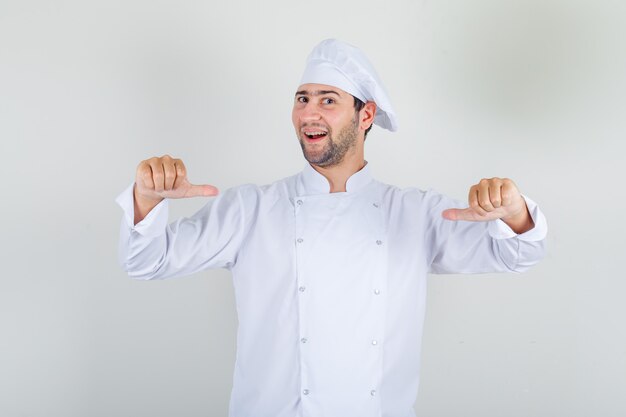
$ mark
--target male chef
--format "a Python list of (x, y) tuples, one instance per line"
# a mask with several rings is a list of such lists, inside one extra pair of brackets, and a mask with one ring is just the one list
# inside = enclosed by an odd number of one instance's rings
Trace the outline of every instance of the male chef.
[[(418, 387), (420, 346), (423, 327), (428, 273), (477, 273), (503, 271), (522, 272), (543, 258), (546, 220), (535, 203), (520, 193), (514, 182), (504, 178), (482, 179), (469, 189), (469, 208), (434, 191), (400, 188), (377, 181), (364, 156), (364, 142), (372, 123), (394, 132), (397, 127), (396, 116), (379, 76), (363, 53), (355, 47), (330, 38), (317, 45), (309, 55), (301, 81), (294, 94), (292, 122), (306, 162), (301, 172), (267, 185), (242, 185), (219, 193), (214, 186), (190, 184), (183, 161), (167, 156), (149, 158), (138, 165), (135, 182), (117, 200), (124, 210), (120, 244), (120, 262), (131, 277), (138, 279), (158, 279), (190, 274), (207, 268), (226, 268), (232, 273), (238, 315), (237, 352), (229, 416), (235, 417), (412, 417)], [(168, 225), (168, 199), (214, 195), (198, 213)]]

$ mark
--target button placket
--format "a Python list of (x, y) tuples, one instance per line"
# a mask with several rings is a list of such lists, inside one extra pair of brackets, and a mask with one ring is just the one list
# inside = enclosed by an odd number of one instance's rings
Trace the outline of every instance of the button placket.
[(378, 261), (378, 265), (377, 270), (371, 282), (371, 295), (373, 303), (373, 312), (378, 319), (372, 331), (370, 345), (372, 355), (376, 356), (378, 362), (376, 375), (372, 375), (370, 394), (371, 399), (380, 398), (377, 394), (377, 389), (383, 370), (382, 360), (385, 334), (385, 322), (387, 298), (386, 296), (387, 292), (387, 236), (385, 222), (385, 216), (380, 200), (376, 200), (371, 203), (371, 211), (375, 217), (375, 224), (373, 240), (372, 244), (375, 244), (375, 251)]
[(295, 233), (296, 273), (295, 279), (298, 290), (297, 294), (298, 310), (299, 347), (300, 373), (300, 380), (301, 394), (303, 397), (308, 396), (310, 392), (308, 386), (308, 360), (307, 356), (308, 349), (305, 349), (308, 339), (304, 336), (307, 332), (306, 323), (307, 299), (305, 296), (307, 287), (305, 283), (307, 278), (304, 271), (301, 266), (304, 258), (305, 244), (305, 233), (304, 224), (306, 216), (305, 217), (302, 211), (306, 206), (304, 197), (296, 197), (294, 206), (295, 226), (296, 224)]
[[(326, 269), (316, 269), (320, 242), (318, 225), (323, 224), (321, 214), (332, 211), (339, 199), (314, 196), (302, 198), (297, 197), (292, 201), (296, 220), (295, 234), (291, 236), (292, 247), (296, 254), (296, 278), (294, 295), (299, 306), (299, 327), (295, 336), (300, 365), (299, 385), (303, 416), (312, 416), (310, 407), (316, 404), (316, 397), (326, 391), (312, 383), (319, 380), (316, 376), (320, 372), (313, 360), (319, 358), (319, 345), (324, 345), (327, 333), (318, 331), (318, 324), (311, 308), (318, 305), (329, 292), (326, 275), (317, 275), (317, 271)], [(358, 195), (358, 204), (355, 209), (359, 212), (358, 218), (350, 219), (350, 224), (361, 227), (356, 235), (360, 243), (367, 245), (366, 254), (369, 266), (360, 277), (365, 279), (358, 280), (358, 291), (359, 299), (367, 309), (367, 322), (358, 330), (358, 338), (351, 342), (358, 345), (359, 358), (364, 354), (362, 363), (367, 369), (364, 380), (359, 382), (361, 402), (370, 396), (372, 406), (379, 403), (380, 395), (375, 394), (381, 380), (381, 366), (385, 336), (383, 315), (385, 311), (386, 299), (386, 269), (387, 235), (382, 221), (384, 217), (374, 199), (366, 199)]]

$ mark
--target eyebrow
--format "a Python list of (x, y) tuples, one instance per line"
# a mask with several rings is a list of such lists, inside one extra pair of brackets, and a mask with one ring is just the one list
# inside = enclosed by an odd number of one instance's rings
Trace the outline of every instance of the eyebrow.
[(330, 94), (334, 94), (338, 96), (338, 98), (342, 96), (337, 92), (333, 90), (318, 90), (310, 93), (306, 90), (302, 90), (296, 92), (295, 96), (302, 95), (306, 96), (311, 95), (316, 96)]

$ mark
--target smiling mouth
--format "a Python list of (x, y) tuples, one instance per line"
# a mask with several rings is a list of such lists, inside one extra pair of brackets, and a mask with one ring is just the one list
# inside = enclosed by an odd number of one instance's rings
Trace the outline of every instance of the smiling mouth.
[(326, 136), (327, 136), (327, 132), (323, 131), (311, 131), (307, 132), (304, 132), (304, 134), (308, 139), (313, 140), (318, 140)]

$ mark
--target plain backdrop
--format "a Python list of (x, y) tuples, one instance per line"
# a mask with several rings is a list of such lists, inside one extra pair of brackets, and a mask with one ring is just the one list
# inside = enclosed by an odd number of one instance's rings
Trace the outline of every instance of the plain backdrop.
[[(56, 1), (0, 0), (0, 185), (1, 194), (0, 347), (0, 417), (95, 417), (226, 416), (232, 379), (237, 321), (230, 275), (225, 270), (206, 271), (181, 279), (143, 282), (130, 280), (117, 264), (117, 240), (121, 213), (113, 198), (133, 181), (135, 168), (142, 159), (167, 153), (185, 160), (192, 180), (226, 188), (244, 183), (265, 184), (300, 171), (305, 164), (290, 119), (293, 97), (307, 54), (322, 38), (335, 37), (363, 48), (381, 74), (397, 112), (400, 129), (394, 135), (375, 126), (366, 143), (366, 156), (377, 179), (403, 187), (431, 188), (464, 199), (469, 186), (483, 177), (510, 177), (541, 206), (549, 221), (548, 257), (525, 275), (430, 276), (421, 383), (415, 408), (419, 417), (477, 416), (488, 417), (614, 417), (626, 415), (626, 352), (624, 246), (626, 95), (626, 4), (622, 1), (529, 0), (283, 1)], [(171, 217), (190, 215), (204, 203), (201, 199), (174, 202)]]

